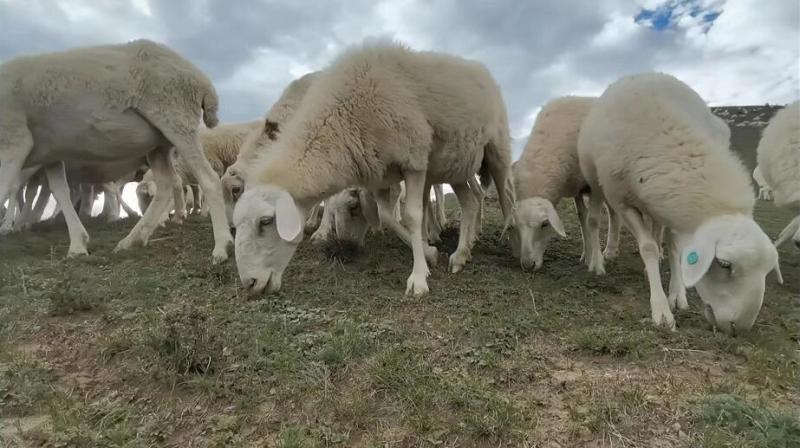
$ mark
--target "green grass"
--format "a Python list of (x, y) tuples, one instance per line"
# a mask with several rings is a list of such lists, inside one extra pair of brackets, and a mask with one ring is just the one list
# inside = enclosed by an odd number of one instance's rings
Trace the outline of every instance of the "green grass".
[(763, 402), (751, 403), (735, 395), (724, 394), (705, 397), (696, 403), (694, 411), (694, 420), (705, 430), (699, 443), (704, 447), (710, 448), (735, 446), (745, 448), (787, 448), (800, 446), (800, 416), (797, 412), (777, 411)]
[[(690, 310), (678, 312), (676, 333), (651, 326), (647, 285), (632, 237), (624, 231), (620, 257), (608, 263), (606, 277), (591, 276), (579, 261), (579, 232), (571, 206), (561, 206), (570, 239), (553, 241), (540, 271), (524, 274), (500, 237), (501, 223), (496, 204), (488, 202), (482, 235), (464, 272), (451, 276), (442, 265), (431, 269), (431, 295), (421, 300), (403, 295), (411, 266), (411, 253), (393, 234), (369, 235), (363, 251), (303, 244), (285, 274), (282, 292), (251, 302), (239, 290), (235, 264), (211, 265), (211, 224), (197, 217), (156, 231), (150, 246), (115, 255), (110, 251), (135, 223), (131, 219), (109, 224), (92, 219), (85, 223), (91, 236), (90, 258), (63, 259), (69, 243), (63, 222), (39, 224), (31, 231), (0, 239), (0, 427), (17, 418), (48, 418), (51, 423), (23, 432), (20, 446), (281, 446), (285, 447), (374, 446), (668, 446), (792, 446), (800, 397), (800, 360), (798, 356), (800, 252), (787, 244), (780, 252), (785, 285), (768, 276), (765, 303), (753, 332), (734, 338), (711, 331), (703, 318), (698, 296), (690, 292)], [(791, 216), (769, 203), (759, 203), (755, 217), (773, 238)], [(457, 232), (450, 229), (441, 248), (453, 251)]]

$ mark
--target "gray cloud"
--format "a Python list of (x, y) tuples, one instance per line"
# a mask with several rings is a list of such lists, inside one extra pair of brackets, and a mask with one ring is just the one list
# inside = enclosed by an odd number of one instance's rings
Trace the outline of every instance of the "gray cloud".
[[(293, 1), (141, 0), (97, 2), (90, 0), (0, 0), (0, 61), (20, 54), (60, 50), (74, 46), (118, 42), (145, 37), (166, 43), (197, 64), (215, 81), (222, 100), (221, 118), (230, 121), (249, 120), (262, 115), (290, 79), (321, 67), (347, 46), (377, 36), (397, 38), (416, 48), (444, 51), (483, 61), (492, 71), (503, 89), (517, 149), (523, 143), (538, 108), (551, 97), (567, 94), (600, 94), (607, 84), (623, 74), (647, 70), (660, 70), (674, 73), (715, 104), (787, 102), (800, 96), (798, 69), (800, 54), (800, 7), (795, 0), (760, 1), (754, 0), (695, 0), (698, 8), (714, 8), (722, 13), (710, 27), (689, 14), (689, 8), (676, 10), (675, 25), (661, 31), (633, 21), (641, 7), (627, 0), (529, 2), (465, 0), (370, 0)], [(638, 3), (651, 8), (663, 2), (657, 0), (642, 0)]]

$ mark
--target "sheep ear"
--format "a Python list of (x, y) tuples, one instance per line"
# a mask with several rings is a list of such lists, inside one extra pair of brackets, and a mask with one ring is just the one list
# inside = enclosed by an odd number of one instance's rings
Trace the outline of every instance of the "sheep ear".
[(715, 257), (715, 253), (716, 241), (709, 237), (709, 235), (696, 235), (690, 245), (683, 250), (681, 256), (681, 272), (684, 282), (687, 287), (692, 287), (703, 277), (710, 267)]
[(552, 203), (548, 202), (547, 213), (548, 215), (548, 219), (554, 231), (563, 238), (567, 236), (562, 222), (559, 216)]
[(280, 195), (276, 204), (276, 224), (278, 233), (281, 238), (288, 242), (294, 241), (301, 233), (303, 229), (303, 221), (302, 214), (289, 193), (284, 191)]
[(782, 285), (783, 285), (784, 282), (780, 268), (780, 264), (778, 260), (774, 266), (774, 270), (776, 274), (778, 283)]
[(368, 223), (373, 229), (377, 229), (381, 228), (381, 222), (380, 220), (376, 201), (373, 195), (370, 191), (363, 189), (359, 189), (359, 199), (364, 216)]

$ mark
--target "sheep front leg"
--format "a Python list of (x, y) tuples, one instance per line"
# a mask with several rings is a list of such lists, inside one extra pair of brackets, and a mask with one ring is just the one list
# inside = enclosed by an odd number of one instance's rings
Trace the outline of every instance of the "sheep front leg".
[(589, 255), (588, 252), (587, 240), (588, 236), (587, 219), (587, 208), (582, 194), (579, 194), (573, 198), (577, 216), (578, 218), (580, 232), (581, 236), (582, 250), (580, 261), (588, 260)]
[(427, 282), (429, 271), (425, 258), (422, 227), (424, 214), (424, 206), (423, 195), (427, 193), (426, 186), (426, 172), (420, 171), (411, 171), (403, 173), (406, 184), (406, 195), (405, 218), (410, 234), (411, 245), (414, 262), (412, 272), (407, 281), (406, 295), (412, 294), (416, 297), (420, 297), (429, 293)]
[(606, 260), (616, 258), (619, 254), (619, 242), (621, 226), (621, 221), (619, 217), (612, 207), (607, 206), (608, 216), (608, 230), (605, 250), (603, 251), (603, 255)]
[(21, 185), (15, 185), (14, 188), (15, 193), (9, 196), (7, 211), (0, 226), (0, 235), (5, 235), (13, 231), (15, 220), (19, 220), (21, 204), (23, 202), (22, 197)]
[(600, 249), (599, 226), (600, 215), (602, 217), (602, 208), (604, 204), (604, 200), (601, 194), (596, 191), (592, 191), (589, 196), (589, 207), (586, 220), (588, 237), (584, 243), (587, 243), (589, 256), (587, 262), (589, 271), (599, 275), (605, 274), (604, 262), (603, 255)]
[(477, 238), (476, 217), (479, 213), (479, 202), (476, 196), (470, 190), (469, 186), (465, 183), (450, 184), (451, 185), (458, 199), (461, 210), (461, 218), (459, 226), (459, 242), (456, 251), (450, 256), (449, 263), (451, 273), (459, 273), (471, 258), (471, 250), (474, 243)]
[(645, 265), (650, 291), (651, 314), (653, 322), (656, 326), (664, 326), (675, 331), (675, 321), (662, 285), (659, 266), (660, 256), (660, 248), (657, 241), (657, 235), (653, 235), (653, 230), (659, 229), (646, 226), (646, 222), (653, 219), (649, 216), (640, 214), (638, 210), (626, 207), (622, 212), (623, 218), (636, 239), (638, 244), (640, 255)]
[(116, 252), (129, 249), (138, 244), (144, 246), (165, 215), (169, 210), (171, 199), (170, 191), (175, 184), (180, 182), (171, 160), (171, 149), (159, 148), (150, 153), (148, 157), (156, 186), (154, 197), (146, 209), (142, 217), (126, 237), (119, 242), (114, 250)]
[(677, 236), (672, 231), (668, 231), (666, 235), (668, 237), (670, 246), (669, 249), (670, 275), (669, 293), (668, 300), (670, 308), (673, 312), (677, 308), (683, 310), (688, 309), (688, 304), (686, 294), (686, 289), (682, 277), (680, 261), (681, 253), (681, 249), (678, 242)]
[(335, 226), (334, 219), (334, 214), (327, 200), (323, 208), (322, 215), (319, 225), (310, 238), (311, 244), (320, 244), (330, 240), (332, 234), (333, 234)]
[[(375, 197), (378, 209), (379, 216), (381, 223), (390, 229), (407, 245), (411, 248), (411, 236), (408, 230), (401, 224), (396, 215), (396, 205), (397, 201), (392, 201), (392, 193), (390, 189), (384, 189), (373, 192)], [(430, 266), (435, 266), (438, 262), (438, 251), (434, 246), (424, 245), (425, 258)]]
[(48, 165), (45, 169), (46, 176), (54, 197), (61, 206), (67, 226), (70, 239), (70, 246), (66, 257), (73, 257), (79, 255), (88, 255), (87, 245), (89, 240), (89, 235), (82, 224), (78, 215), (72, 206), (69, 187), (67, 183), (64, 165), (62, 161), (54, 164)]

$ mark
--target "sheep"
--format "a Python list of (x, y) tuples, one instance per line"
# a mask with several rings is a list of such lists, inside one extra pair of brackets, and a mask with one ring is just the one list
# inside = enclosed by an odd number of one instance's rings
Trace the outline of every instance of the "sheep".
[(243, 142), (235, 162), (225, 170), (221, 180), (225, 194), (226, 208), (229, 220), (232, 219), (233, 206), (244, 189), (248, 167), (254, 163), (261, 151), (269, 147), (268, 142), (275, 140), (278, 127), (290, 119), (301, 103), (313, 81), (318, 77), (319, 72), (311, 72), (291, 82), (285, 89), (267, 113), (260, 128), (251, 132)]
[(800, 99), (776, 113), (764, 130), (757, 149), (758, 164), (766, 182), (772, 189), (775, 205), (779, 207), (792, 207), (798, 214), (781, 232), (775, 242), (776, 248), (791, 237), (795, 245), (800, 249)]
[(197, 130), (201, 117), (208, 128), (217, 125), (218, 98), (211, 81), (198, 68), (166, 46), (147, 40), (137, 40), (130, 43), (78, 48), (61, 52), (19, 57), (7, 61), (0, 65), (0, 151), (0, 202), (5, 201), (12, 188), (23, 180), (25, 167), (44, 165), (50, 187), (65, 216), (70, 236), (69, 256), (87, 254), (88, 235), (74, 210), (66, 206), (70, 201), (63, 163), (75, 160), (102, 162), (138, 159), (146, 155), (164, 191), (158, 193), (153, 205), (125, 238), (118, 243), (114, 251), (128, 249), (137, 244), (146, 244), (168, 202), (168, 190), (176, 176), (168, 157), (174, 148), (190, 165), (209, 199), (215, 242), (212, 256), (215, 263), (227, 259), (232, 239), (225, 214), (220, 184), (198, 145)]
[(597, 98), (587, 97), (561, 97), (548, 102), (539, 112), (527, 142), (519, 159), (512, 165), (517, 201), (512, 224), (511, 239), (513, 255), (518, 258), (523, 269), (540, 269), (543, 263), (543, 256), (549, 242), (556, 235), (566, 238), (564, 226), (557, 212), (557, 207), (562, 198), (573, 198), (584, 242), (582, 259), (590, 266), (590, 270), (598, 274), (604, 274), (603, 264), (597, 261), (603, 258), (613, 258), (618, 254), (619, 220), (610, 209), (607, 245), (602, 255), (597, 246), (595, 253), (588, 253), (586, 219), (586, 207), (583, 198), (589, 187), (581, 172), (578, 160), (577, 140), (581, 124)]
[[(262, 120), (248, 122), (221, 124), (212, 129), (204, 128), (199, 128), (199, 140), (205, 156), (218, 177), (222, 176), (226, 169), (235, 163), (241, 147), (246, 138), (262, 125)], [(191, 173), (190, 167), (179, 157), (175, 157), (173, 162), (181, 184), (172, 188), (181, 188), (189, 193), (184, 197), (192, 197), (192, 206), (183, 207), (179, 205), (175, 210), (173, 222), (180, 222), (192, 211), (200, 212), (202, 198), (200, 189)], [(141, 210), (150, 203), (150, 199), (157, 193), (156, 182), (150, 174), (137, 186), (137, 196), (139, 200)], [(169, 210), (164, 216), (168, 215)]]
[(772, 200), (772, 190), (766, 182), (761, 172), (760, 168), (757, 164), (753, 171), (752, 176), (756, 183), (759, 189), (758, 198), (759, 200), (770, 201)]
[[(730, 334), (751, 328), (762, 305), (766, 275), (773, 269), (781, 282), (777, 251), (752, 216), (755, 198), (749, 176), (742, 163), (729, 148), (730, 131), (727, 125), (713, 114), (695, 91), (671, 75), (659, 73), (644, 73), (621, 78), (610, 85), (596, 102), (583, 122), (578, 139), (579, 160), (582, 172), (590, 186), (589, 211), (587, 223), (590, 233), (596, 228), (603, 199), (619, 214), (636, 239), (649, 284), (651, 311), (653, 323), (675, 329), (673, 310), (687, 308), (685, 287), (695, 287), (705, 306), (705, 317), (715, 327)], [(662, 286), (659, 268), (660, 248), (656, 239), (664, 228), (670, 241), (670, 290), (668, 298)]]
[[(477, 207), (466, 183), (478, 171), (486, 184), (491, 178), (498, 187), (501, 208), (506, 219), (510, 219), (514, 196), (510, 170), (510, 139), (505, 107), (499, 87), (487, 69), (479, 63), (440, 53), (414, 51), (400, 44), (374, 43), (348, 50), (319, 74), (294, 116), (284, 126), (269, 152), (261, 156), (248, 175), (247, 186), (233, 211), (236, 230), (235, 255), (241, 282), (251, 295), (280, 290), (283, 273), (303, 236), (303, 224), (309, 210), (323, 199), (353, 185), (365, 187), (375, 194), (381, 221), (397, 233), (412, 249), (414, 264), (406, 285), (406, 294), (421, 296), (428, 293), (428, 264), (436, 264), (438, 251), (423, 242), (422, 219), (429, 185), (446, 182), (451, 184), (462, 206), (462, 218), (458, 248), (450, 257), (451, 272), (459, 272), (470, 257)], [(390, 187), (402, 180), (406, 183), (405, 227), (393, 218)]]

